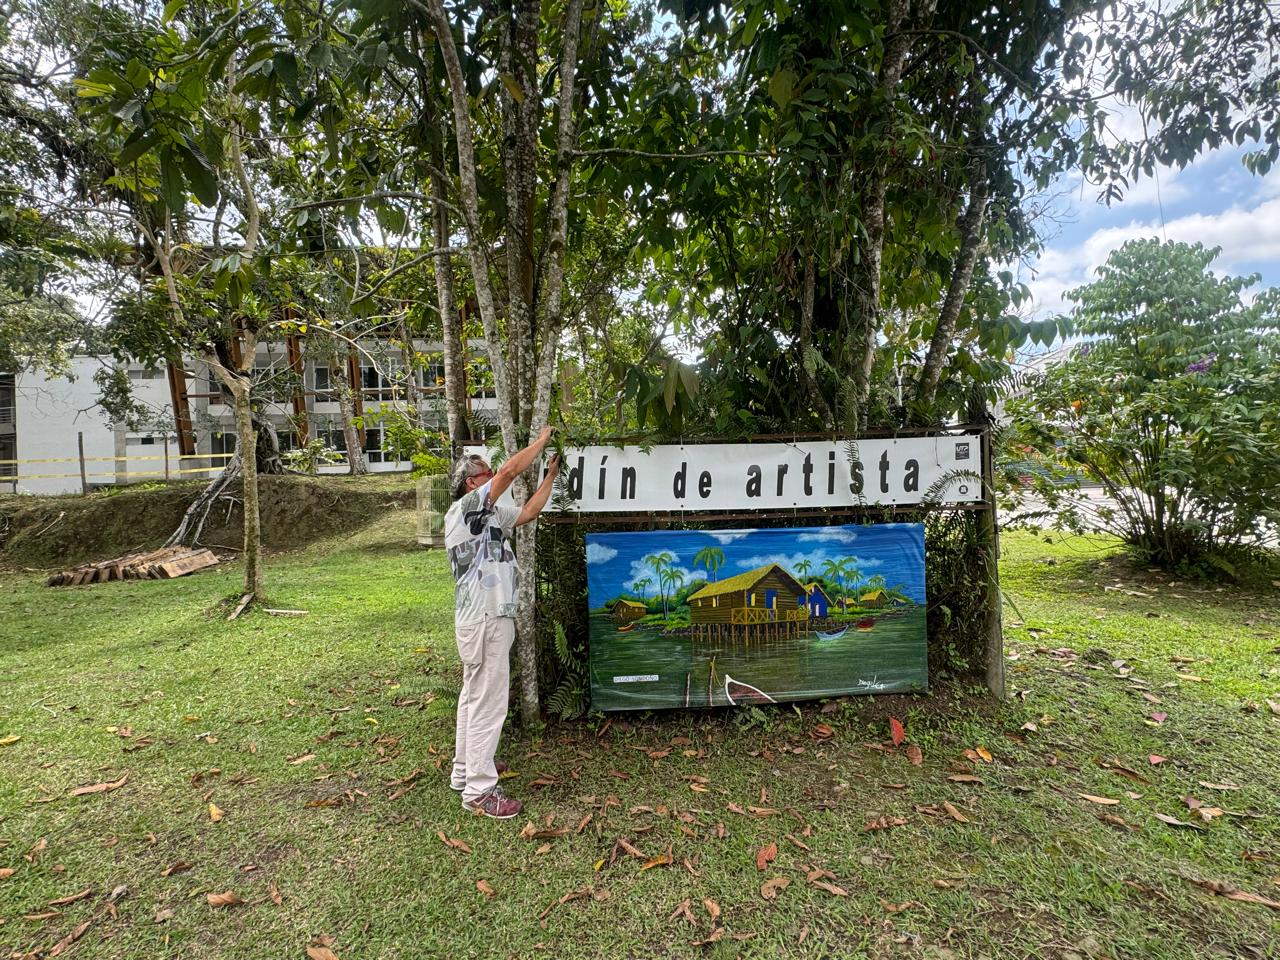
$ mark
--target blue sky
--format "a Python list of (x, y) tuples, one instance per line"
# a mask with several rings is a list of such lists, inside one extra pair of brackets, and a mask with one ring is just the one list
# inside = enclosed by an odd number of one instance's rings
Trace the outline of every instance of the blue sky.
[[(1042, 317), (1068, 311), (1072, 305), (1061, 298), (1063, 292), (1090, 281), (1109, 253), (1134, 237), (1156, 237), (1223, 247), (1214, 271), (1238, 275), (1260, 273), (1262, 287), (1280, 285), (1280, 179), (1274, 170), (1263, 178), (1252, 175), (1241, 165), (1241, 155), (1257, 146), (1248, 144), (1204, 153), (1184, 169), (1158, 168), (1158, 178), (1146, 178), (1130, 186), (1125, 199), (1108, 207), (1098, 202), (1101, 190), (1076, 174), (1061, 181), (1051, 193), (1060, 192), (1053, 209), (1066, 221), (1049, 226), (1045, 253), (1034, 263), (1022, 268), (1019, 275), (1033, 291), (1035, 316)], [(1123, 134), (1125, 124), (1135, 122), (1121, 115), (1118, 121)]]
[(633, 591), (638, 578), (649, 577), (654, 581), (647, 591), (648, 597), (656, 596), (656, 578), (644, 559), (664, 551), (675, 555), (673, 566), (685, 575), (685, 583), (708, 578), (705, 569), (692, 567), (695, 555), (705, 547), (718, 547), (725, 552), (726, 563), (717, 573), (720, 580), (775, 561), (792, 572), (796, 562), (805, 558), (813, 564), (811, 575), (819, 574), (824, 560), (852, 557), (864, 579), (879, 573), (890, 587), (902, 584), (905, 594), (920, 603), (925, 599), (922, 526), (915, 524), (880, 524), (859, 526), (709, 531), (664, 531), (587, 535), (589, 606), (594, 609), (624, 592)]

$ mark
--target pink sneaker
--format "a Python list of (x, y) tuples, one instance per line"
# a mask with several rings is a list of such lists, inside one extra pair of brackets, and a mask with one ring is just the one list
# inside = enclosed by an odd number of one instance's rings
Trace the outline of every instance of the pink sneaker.
[[(499, 776), (506, 772), (510, 769), (509, 764), (501, 760), (495, 760), (495, 767), (496, 771)], [(465, 788), (465, 781), (460, 782), (451, 779), (450, 784), (450, 788), (457, 792), (462, 792)]]
[(521, 813), (522, 803), (506, 796), (500, 787), (495, 787), (474, 802), (463, 801), (464, 808), (479, 816), (502, 820), (514, 818)]

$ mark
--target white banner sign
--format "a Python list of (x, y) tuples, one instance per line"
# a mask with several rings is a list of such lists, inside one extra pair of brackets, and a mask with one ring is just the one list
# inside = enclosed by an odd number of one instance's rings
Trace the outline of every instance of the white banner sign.
[(839, 441), (771, 442), (653, 446), (646, 451), (639, 447), (594, 446), (566, 449), (558, 486), (575, 501), (572, 509), (583, 512), (609, 512), (771, 510), (930, 503), (951, 504), (981, 501), (981, 435), (966, 434)]

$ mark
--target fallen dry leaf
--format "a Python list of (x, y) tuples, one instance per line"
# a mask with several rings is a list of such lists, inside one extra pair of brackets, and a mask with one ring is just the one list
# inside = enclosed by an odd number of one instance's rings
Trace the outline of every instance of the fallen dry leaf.
[(915, 905), (915, 901), (907, 901), (900, 904), (894, 904), (881, 898), (880, 902), (885, 911), (892, 914), (900, 913)]
[(476, 889), (484, 895), (486, 899), (492, 899), (497, 895), (495, 890), (486, 880), (482, 879), (476, 882)]
[(641, 867), (641, 872), (653, 868), (661, 866), (671, 865), (674, 861), (672, 853), (672, 848), (669, 846), (667, 850), (662, 854), (646, 861)]
[(0, 868), (0, 880), (5, 879), (11, 876), (15, 873), (15, 868)]
[(54, 946), (49, 952), (47, 956), (51, 958), (59, 956), (69, 947), (77, 941), (87, 930), (96, 918), (92, 917), (90, 919), (83, 921)]
[(891, 736), (894, 746), (899, 746), (905, 741), (905, 729), (902, 723), (895, 718), (889, 717), (889, 723), (891, 732)]
[(1275, 900), (1245, 891), (1220, 882), (1201, 880), (1190, 880), (1196, 885), (1215, 895), (1240, 902), (1262, 905), (1274, 910), (1280, 910), (1280, 901)]
[(1162, 822), (1168, 825), (1176, 827), (1196, 829), (1203, 829), (1194, 824), (1182, 821), (1174, 817), (1160, 813), (1156, 813), (1155, 817)]
[(215, 823), (220, 822), (223, 818), (225, 813), (221, 808), (217, 807), (214, 803), (210, 802), (208, 805), (208, 813), (210, 821)]
[(843, 888), (827, 881), (819, 879), (810, 881), (811, 885), (837, 896), (844, 897), (848, 896), (848, 892)]
[(276, 906), (283, 906), (283, 899), (276, 884), (272, 883), (269, 887), (269, 896), (271, 900)]
[(154, 923), (159, 924), (166, 922), (174, 917), (175, 911), (170, 908), (158, 910), (154, 917)]
[(790, 885), (791, 881), (787, 878), (783, 877), (774, 877), (762, 884), (759, 892), (763, 899), (770, 901), (775, 900), (782, 890), (786, 889)]
[(223, 893), (207, 893), (207, 901), (211, 907), (222, 907), (240, 905), (245, 902), (233, 891), (229, 890)]
[(703, 904), (709, 915), (713, 923), (718, 920), (721, 915), (721, 908), (715, 900), (708, 898), (703, 898)]
[(339, 960), (339, 956), (326, 946), (313, 946), (307, 947), (307, 955), (310, 960)]
[(108, 792), (116, 790), (122, 786), (127, 782), (129, 775), (129, 771), (126, 771), (118, 781), (104, 782), (78, 787), (70, 791), (68, 795), (74, 797)]
[(316, 753), (305, 753), (303, 755), (293, 758), (287, 762), (291, 765), (300, 765), (316, 758)]
[(944, 810), (956, 821), (962, 823), (966, 823), (971, 822), (970, 818), (964, 815), (961, 811), (948, 801), (943, 801), (942, 805)]
[(718, 942), (723, 938), (725, 931), (723, 927), (716, 927), (705, 939), (694, 941), (691, 946), (698, 947)]
[(983, 780), (977, 776), (972, 774), (955, 774), (948, 777), (949, 781), (958, 783), (975, 784), (984, 784)]
[(1115, 799), (1080, 793), (1078, 796), (1093, 803), (1101, 805), (1116, 805), (1121, 802)]
[(57, 907), (71, 904), (90, 896), (92, 892), (92, 887), (87, 887), (82, 890), (74, 894), (61, 898), (49, 901), (49, 907)]
[(682, 917), (690, 926), (697, 926), (697, 921), (692, 911), (692, 899), (686, 898), (678, 904), (669, 916), (667, 921), (672, 921)]
[(918, 766), (922, 764), (923, 760), (923, 756), (921, 748), (915, 744), (908, 744), (905, 751), (908, 760), (914, 765)]
[(161, 876), (166, 877), (192, 869), (192, 865), (180, 860), (178, 860), (165, 869), (161, 871)]
[(17, 743), (22, 739), (20, 735), (7, 735), (0, 739), (0, 746), (8, 746)]
[(817, 740), (827, 740), (834, 736), (835, 731), (831, 726), (825, 723), (818, 723), (814, 728), (811, 735)]
[(776, 858), (778, 851), (776, 843), (771, 842), (767, 845), (759, 849), (756, 854), (755, 861), (756, 866), (759, 871), (764, 871), (771, 862)]
[(442, 831), (437, 831), (438, 838), (447, 846), (460, 851), (464, 853), (471, 854), (472, 850), (466, 842), (459, 839), (450, 838)]
[(1148, 759), (1150, 764), (1154, 766), (1165, 762), (1168, 758), (1155, 754), (1151, 754)]

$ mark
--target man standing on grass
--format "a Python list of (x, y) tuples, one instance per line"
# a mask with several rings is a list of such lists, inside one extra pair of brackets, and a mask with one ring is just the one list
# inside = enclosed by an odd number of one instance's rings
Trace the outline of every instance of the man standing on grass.
[(462, 794), (463, 808), (490, 818), (508, 819), (519, 815), (523, 804), (506, 796), (498, 785), (499, 769), (506, 767), (494, 758), (508, 708), (510, 667), (509, 656), (515, 635), (518, 568), (510, 542), (515, 527), (533, 521), (548, 502), (560, 464), (554, 456), (542, 483), (522, 507), (499, 505), (498, 500), (517, 477), (535, 463), (551, 436), (551, 427), (546, 427), (532, 444), (511, 456), (494, 472), (483, 458), (473, 455), (457, 460), (450, 475), (454, 501), (445, 518), (445, 542), (455, 579), (455, 634), (464, 675), (458, 702), (455, 751), (450, 786)]

